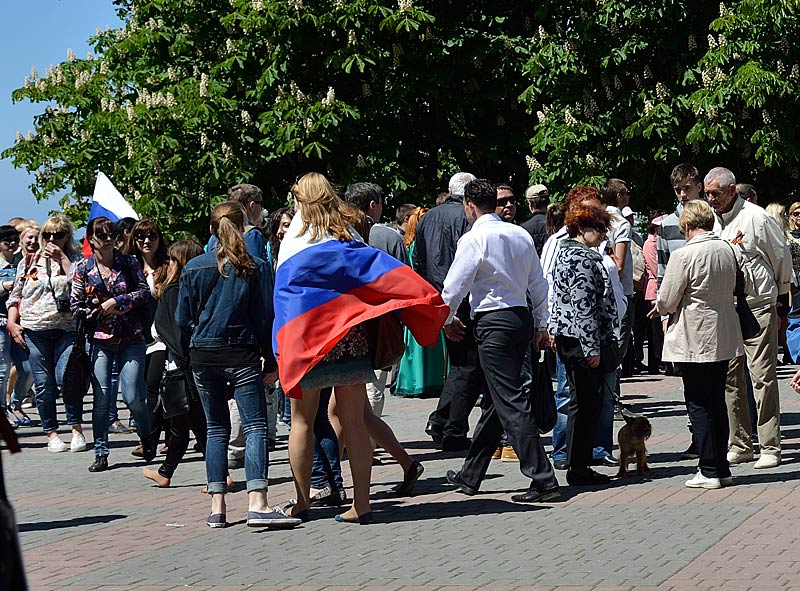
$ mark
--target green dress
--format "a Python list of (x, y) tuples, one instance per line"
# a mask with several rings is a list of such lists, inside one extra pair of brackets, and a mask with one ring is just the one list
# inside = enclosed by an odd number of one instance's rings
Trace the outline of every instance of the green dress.
[[(405, 350), (399, 364), (397, 383), (394, 393), (396, 396), (425, 398), (430, 397), (438, 397), (441, 393), (447, 372), (448, 366), (443, 332), (440, 332), (439, 342), (434, 347), (423, 347), (417, 343), (410, 331), (404, 328)], [(409, 259), (413, 257), (414, 242), (409, 249)]]

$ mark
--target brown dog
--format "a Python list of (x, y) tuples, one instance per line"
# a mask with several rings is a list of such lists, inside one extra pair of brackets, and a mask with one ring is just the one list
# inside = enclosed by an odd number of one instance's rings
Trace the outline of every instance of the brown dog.
[(620, 476), (627, 474), (627, 467), (629, 458), (635, 455), (637, 466), (637, 474), (642, 475), (649, 471), (646, 459), (646, 448), (645, 441), (650, 437), (652, 430), (650, 422), (647, 418), (640, 416), (632, 418), (625, 417), (626, 423), (618, 432), (619, 455), (619, 470), (617, 475)]

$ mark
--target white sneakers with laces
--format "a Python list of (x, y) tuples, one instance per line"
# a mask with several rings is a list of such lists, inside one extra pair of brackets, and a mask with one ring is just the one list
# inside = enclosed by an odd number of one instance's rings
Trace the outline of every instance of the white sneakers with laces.
[(70, 452), (81, 452), (86, 451), (87, 447), (85, 437), (82, 433), (75, 432), (70, 443)]

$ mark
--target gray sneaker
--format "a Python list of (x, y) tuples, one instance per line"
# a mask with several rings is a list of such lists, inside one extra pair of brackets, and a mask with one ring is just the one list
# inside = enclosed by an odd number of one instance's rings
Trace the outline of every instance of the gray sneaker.
[(283, 528), (287, 529), (296, 527), (303, 522), (300, 518), (287, 515), (281, 507), (272, 507), (269, 512), (259, 512), (249, 511), (247, 515), (247, 526), (252, 527)]

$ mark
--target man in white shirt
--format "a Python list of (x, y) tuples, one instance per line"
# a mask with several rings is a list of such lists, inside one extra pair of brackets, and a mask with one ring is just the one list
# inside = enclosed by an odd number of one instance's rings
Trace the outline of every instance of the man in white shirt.
[[(462, 493), (472, 495), (477, 492), (504, 431), (508, 432), (520, 462), (520, 471), (532, 480), (528, 491), (511, 497), (515, 502), (538, 502), (556, 498), (560, 495), (557, 481), (540, 439), (533, 413), (531, 397), (523, 392), (521, 373), (523, 360), (534, 330), (536, 347), (543, 347), (551, 341), (547, 332), (547, 288), (532, 238), (524, 229), (506, 223), (496, 214), (497, 196), (495, 186), (487, 180), (479, 179), (466, 184), (464, 198), (464, 211), (473, 228), (459, 239), (453, 263), (445, 278), (442, 296), (452, 311), (443, 328), (447, 337), (455, 342), (464, 338), (465, 326), (454, 314), (468, 292), (480, 364), (484, 369), (489, 398), (485, 405), (461, 471), (447, 471), (447, 481), (458, 486)], [(533, 314), (527, 307), (528, 292), (533, 306)]]

